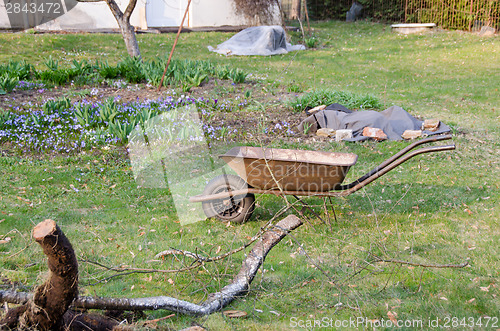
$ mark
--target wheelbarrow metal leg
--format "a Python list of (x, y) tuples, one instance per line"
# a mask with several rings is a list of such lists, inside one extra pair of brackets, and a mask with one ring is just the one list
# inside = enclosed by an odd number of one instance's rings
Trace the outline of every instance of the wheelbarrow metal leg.
[(308, 209), (310, 211), (319, 219), (325, 224), (327, 223), (321, 217), (321, 216), (314, 211), (310, 206), (297, 196), (295, 195), (292, 196), (299, 201), (303, 206), (303, 210)]

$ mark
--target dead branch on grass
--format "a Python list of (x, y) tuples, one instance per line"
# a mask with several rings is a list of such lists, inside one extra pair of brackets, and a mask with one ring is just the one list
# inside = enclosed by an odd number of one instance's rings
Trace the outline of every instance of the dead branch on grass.
[(244, 244), (240, 246), (225, 253), (212, 257), (208, 257), (200, 255), (200, 254), (184, 250), (173, 248), (163, 251), (154, 256), (157, 258), (161, 258), (170, 255), (177, 255), (177, 254), (185, 256), (192, 258), (198, 262), (213, 262), (221, 260), (227, 257), (243, 250), (249, 247), (253, 243), (257, 240), (268, 230), (273, 227), (273, 222), (291, 208), (298, 202), (291, 203), (287, 201), (287, 205), (281, 209), (278, 213), (261, 228), (259, 232), (251, 238)]
[(258, 271), (269, 251), (285, 237), (290, 232), (302, 225), (301, 219), (293, 215), (289, 215), (263, 234), (261, 238), (249, 253), (243, 262), (240, 271), (233, 279), (231, 283), (227, 285), (220, 291), (209, 295), (208, 299), (201, 304), (196, 304), (175, 298), (164, 296), (134, 299), (130, 298), (116, 299), (83, 297), (74, 302), (74, 306), (81, 308), (94, 309), (135, 310), (152, 310), (163, 309), (184, 314), (195, 315), (207, 315), (219, 311), (239, 296), (243, 295), (248, 292), (250, 285)]
[(465, 262), (460, 264), (427, 264), (412, 262), (400, 260), (390, 259), (384, 259), (379, 257), (372, 254), (371, 254), (375, 259), (374, 263), (375, 262), (380, 262), (393, 263), (406, 265), (415, 266), (426, 268), (463, 268), (469, 265), (469, 259), (467, 258)]
[(260, 238), (265, 231), (266, 227), (263, 227), (259, 233), (251, 238), (249, 241), (239, 247), (229, 251), (223, 254), (212, 257), (207, 257), (199, 255), (199, 254), (184, 250), (176, 249), (175, 248), (166, 250), (159, 253), (154, 258), (160, 258), (169, 255), (175, 255), (177, 254), (193, 258), (198, 262), (213, 262), (218, 261), (227, 257), (243, 250), (248, 247), (254, 242)]
[(161, 269), (147, 268), (143, 268), (123, 267), (125, 266), (117, 267), (110, 267), (94, 261), (86, 260), (80, 260), (83, 262), (93, 264), (107, 270), (119, 272), (119, 273), (110, 276), (99, 280), (93, 283), (85, 285), (93, 286), (107, 281), (111, 279), (123, 276), (139, 273), (176, 273), (188, 271), (200, 267), (203, 263), (195, 261), (192, 265), (181, 268), (175, 269)]

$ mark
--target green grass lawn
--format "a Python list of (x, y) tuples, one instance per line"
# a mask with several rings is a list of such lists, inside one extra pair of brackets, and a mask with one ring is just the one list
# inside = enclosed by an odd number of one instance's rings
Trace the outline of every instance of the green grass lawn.
[[(196, 323), (213, 330), (280, 330), (303, 326), (311, 330), (314, 322), (333, 327), (351, 319), (363, 318), (366, 324), (398, 319), (404, 323), (400, 329), (429, 329), (430, 322), (456, 329), (500, 329), (499, 270), (500, 213), (498, 208), (500, 176), (500, 93), (500, 43), (498, 37), (481, 37), (475, 34), (443, 31), (414, 35), (393, 34), (388, 25), (365, 22), (350, 24), (339, 22), (313, 23), (314, 34), (319, 40), (317, 49), (270, 57), (224, 57), (206, 50), (231, 37), (228, 33), (202, 32), (181, 34), (174, 58), (205, 60), (240, 68), (265, 80), (259, 86), (268, 96), (267, 103), (251, 104), (247, 108), (259, 115), (279, 100), (279, 90), (302, 92), (318, 89), (327, 89), (373, 95), (386, 107), (397, 104), (416, 116), (440, 119), (453, 127), (456, 151), (422, 155), (404, 164), (352, 196), (333, 200), (336, 215), (323, 209), (323, 201), (318, 198), (306, 199), (327, 223), (308, 213), (308, 221), (273, 249), (253, 283), (249, 295), (236, 300), (227, 308), (248, 312), (246, 319), (231, 319), (219, 314), (203, 317), (175, 316), (157, 324), (165, 329), (180, 329)], [(157, 253), (172, 247), (214, 256), (238, 247), (245, 243), (286, 204), (281, 198), (264, 195), (257, 196), (257, 207), (251, 221), (242, 225), (230, 225), (211, 219), (181, 227), (169, 190), (137, 187), (130, 163), (119, 148), (95, 152), (46, 157), (0, 156), (0, 240), (0, 274), (6, 286), (14, 283), (22, 290), (29, 290), (44, 280), (47, 269), (42, 252), (30, 237), (33, 226), (46, 218), (54, 219), (72, 242), (79, 260), (81, 294), (111, 297), (173, 296), (198, 303), (227, 284), (238, 271), (245, 254), (238, 253), (224, 260), (182, 273), (139, 273), (121, 276), (92, 262), (112, 267), (174, 269), (191, 264), (189, 259), (154, 259)], [(111, 65), (123, 59), (125, 48), (119, 35), (2, 33), (0, 37), (0, 63), (24, 59), (42, 69), (49, 55), (62, 63), (85, 59), (107, 59)], [(270, 144), (281, 147), (357, 153), (360, 158), (346, 180), (355, 179), (407, 145), (407, 142), (358, 143), (312, 142), (282, 142), (279, 136)], [(150, 59), (169, 53), (175, 34), (138, 35), (143, 58)], [(390, 260), (407, 261), (423, 265), (458, 265), (468, 261), (465, 268), (433, 268), (374, 261), (374, 255)], [(171, 312), (156, 311), (134, 316), (136, 320), (159, 318)], [(292, 33), (292, 43), (300, 43), (300, 34)], [(359, 329), (361, 325), (344, 324), (345, 329)]]

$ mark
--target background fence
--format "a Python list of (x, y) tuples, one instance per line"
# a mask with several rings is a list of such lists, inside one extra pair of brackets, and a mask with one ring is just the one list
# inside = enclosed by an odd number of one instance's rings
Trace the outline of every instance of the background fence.
[[(500, 0), (358, 0), (357, 2), (363, 6), (362, 18), (385, 22), (418, 23), (436, 23), (439, 27), (447, 29), (475, 31), (484, 26), (489, 26), (499, 30), (500, 26)], [(307, 8), (310, 19), (317, 20), (326, 20), (331, 19), (346, 20), (346, 13), (354, 2), (350, 0), (307, 0)], [(300, 0), (282, 0), (283, 9), (287, 18), (291, 18), (293, 4)], [(301, 14), (303, 18), (305, 0), (301, 0), (302, 9)]]

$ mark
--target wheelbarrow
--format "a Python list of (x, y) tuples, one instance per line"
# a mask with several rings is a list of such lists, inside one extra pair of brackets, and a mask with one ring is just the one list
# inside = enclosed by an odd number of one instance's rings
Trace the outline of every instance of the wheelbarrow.
[(216, 177), (207, 184), (202, 194), (190, 197), (189, 202), (201, 202), (204, 213), (208, 217), (215, 217), (221, 220), (239, 223), (243, 223), (249, 219), (254, 211), (255, 199), (255, 194), (266, 194), (302, 196), (337, 197), (345, 197), (357, 191), (406, 161), (419, 154), (456, 149), (454, 144), (420, 148), (411, 152), (415, 147), (428, 143), (451, 139), (452, 135), (433, 136), (414, 142), (359, 178), (348, 184), (342, 184), (349, 170), (357, 162), (357, 154), (301, 150), (280, 149), (242, 146), (233, 148), (224, 154), (220, 156), (237, 175), (225, 174)]

